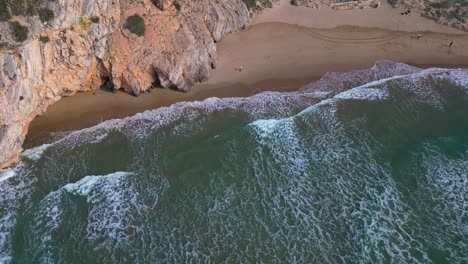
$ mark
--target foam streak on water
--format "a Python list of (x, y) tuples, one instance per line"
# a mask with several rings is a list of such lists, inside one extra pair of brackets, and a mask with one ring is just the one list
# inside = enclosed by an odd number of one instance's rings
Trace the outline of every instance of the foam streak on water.
[(201, 102), (185, 102), (135, 115), (121, 120), (111, 120), (94, 127), (70, 133), (47, 145), (25, 151), (21, 156), (21, 163), (0, 175), (0, 263), (118, 263), (191, 262), (251, 263), (462, 263), (468, 261), (468, 131), (468, 71), (461, 69), (419, 69), (403, 64), (380, 62), (370, 69), (343, 73), (329, 73), (319, 81), (293, 93), (268, 92), (246, 98), (211, 98)]

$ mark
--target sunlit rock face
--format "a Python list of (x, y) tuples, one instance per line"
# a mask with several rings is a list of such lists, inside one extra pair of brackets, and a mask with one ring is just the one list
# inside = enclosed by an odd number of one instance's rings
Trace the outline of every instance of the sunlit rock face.
[[(216, 67), (216, 43), (222, 40), (227, 34), (246, 28), (250, 21), (249, 11), (243, 0), (207, 0), (197, 1), (181, 0), (177, 1), (167, 0), (100, 0), (96, 1), (84, 0), (58, 0), (43, 2), (36, 10), (48, 10), (49, 17), (44, 22), (44, 17), (37, 13), (12, 14), (11, 7), (6, 7), (10, 14), (0, 22), (0, 167), (7, 167), (16, 161), (26, 134), (28, 125), (34, 117), (43, 113), (48, 106), (64, 96), (69, 96), (81, 91), (95, 89), (105, 82), (108, 88), (115, 90), (120, 89), (136, 95), (158, 86), (186, 91), (195, 83), (207, 80), (212, 69)], [(129, 17), (137, 15), (140, 19), (140, 34), (135, 34), (135, 25), (129, 23)]]

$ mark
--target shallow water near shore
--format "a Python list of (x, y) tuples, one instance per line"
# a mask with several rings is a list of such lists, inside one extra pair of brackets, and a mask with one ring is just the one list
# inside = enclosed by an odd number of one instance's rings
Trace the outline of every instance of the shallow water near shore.
[(333, 263), (382, 262), (459, 263), (468, 261), (468, 207), (468, 70), (438, 69), (423, 70), (402, 64), (381, 62), (371, 69), (341, 74), (330, 73), (319, 81), (296, 92), (284, 93), (264, 93), (245, 98), (211, 98), (201, 102), (179, 103), (124, 119), (107, 121), (97, 126), (68, 134), (49, 144), (26, 150), (21, 157), (21, 163), (0, 177), (0, 263), (107, 263), (200, 262)]

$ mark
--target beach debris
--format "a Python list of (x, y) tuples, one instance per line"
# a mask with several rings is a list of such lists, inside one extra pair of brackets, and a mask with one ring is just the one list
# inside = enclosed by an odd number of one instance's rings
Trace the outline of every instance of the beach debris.
[(401, 15), (408, 15), (412, 12), (409, 10), (406, 11), (401, 13)]

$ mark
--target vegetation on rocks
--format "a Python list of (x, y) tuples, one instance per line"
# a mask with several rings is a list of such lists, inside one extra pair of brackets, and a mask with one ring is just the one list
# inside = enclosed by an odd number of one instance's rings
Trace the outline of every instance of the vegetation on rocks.
[(441, 19), (445, 19), (454, 23), (458, 22), (463, 23), (468, 22), (468, 2), (461, 0), (450, 1), (446, 1), (438, 2), (429, 4), (424, 10), (425, 14), (438, 20)]
[(51, 39), (47, 36), (40, 36), (39, 39), (40, 42), (46, 44), (44, 43), (48, 43), (50, 40)]
[(52, 20), (54, 17), (54, 12), (51, 10), (47, 8), (40, 8), (42, 9), (38, 9), (38, 13), (39, 17), (42, 22), (46, 22)]
[(21, 25), (19, 22), (15, 21), (11, 21), (9, 25), (13, 36), (16, 42), (21, 42), (25, 41), (28, 37), (29, 29), (25, 26)]
[(181, 4), (179, 2), (175, 1), (174, 0), (173, 5), (176, 9), (176, 10), (180, 11), (181, 9)]
[(44, 3), (44, 0), (0, 0), (0, 22), (6, 22), (8, 21), (12, 36), (15, 41), (20, 43), (24, 41), (28, 38), (29, 30), (27, 26), (23, 25), (19, 22), (12, 16), (20, 16), (29, 17), (34, 16), (38, 17), (41, 22), (47, 22), (53, 19), (55, 16), (53, 11), (45, 7), (42, 7)]
[(11, 18), (11, 14), (18, 16), (34, 16), (38, 15), (41, 21), (44, 22), (48, 21), (54, 18), (54, 14), (53, 11), (45, 7), (41, 8), (44, 3), (44, 0), (0, 0), (0, 21), (6, 21)]
[(134, 15), (128, 17), (126, 20), (124, 27), (134, 34), (138, 36), (142, 36), (145, 35), (146, 30), (145, 23), (144, 19), (140, 16), (138, 14), (134, 14)]
[(96, 24), (100, 22), (100, 18), (98, 16), (94, 16), (90, 18), (90, 19), (92, 23), (96, 23)]
[(398, 3), (398, 0), (388, 0), (388, 2), (392, 7), (396, 7)]
[(16, 16), (30, 16), (37, 15), (38, 13), (38, 8), (42, 5), (44, 4), (44, 0), (0, 0), (0, 15), (9, 12)]
[[(392, 7), (401, 7), (402, 9), (411, 10), (412, 15), (419, 15), (433, 20), (437, 23), (468, 31), (468, 0), (386, 0)], [(342, 0), (289, 0), (292, 5), (317, 8), (323, 6), (328, 6), (339, 10), (344, 9), (363, 8), (366, 4), (368, 8), (372, 2), (374, 5), (378, 0), (370, 1)], [(250, 9), (254, 8), (255, 12), (259, 3), (263, 0), (243, 0)]]
[(256, 0), (243, 0), (246, 5), (248, 8), (248, 9), (252, 9), (256, 7)]
[(249, 10), (258, 11), (260, 11), (264, 9), (265, 8), (269, 8), (273, 7), (273, 2), (277, 2), (277, 0), (243, 0)]
[(403, 6), (409, 8), (414, 9), (421, 13), (421, 16), (434, 20), (438, 23), (446, 25), (457, 28), (463, 30), (468, 31), (468, 0), (442, 0), (420, 1), (416, 2), (411, 0), (387, 0), (395, 6)]
[(162, 11), (163, 9), (164, 0), (151, 0), (152, 4)]
[(8, 8), (6, 1), (4, 0), (0, 0), (0, 22), (3, 21), (7, 21), (11, 17), (9, 12), (8, 11), (7, 6)]
[(85, 17), (81, 17), (80, 20), (80, 25), (86, 30), (88, 30), (91, 24), (91, 21), (87, 18)]

